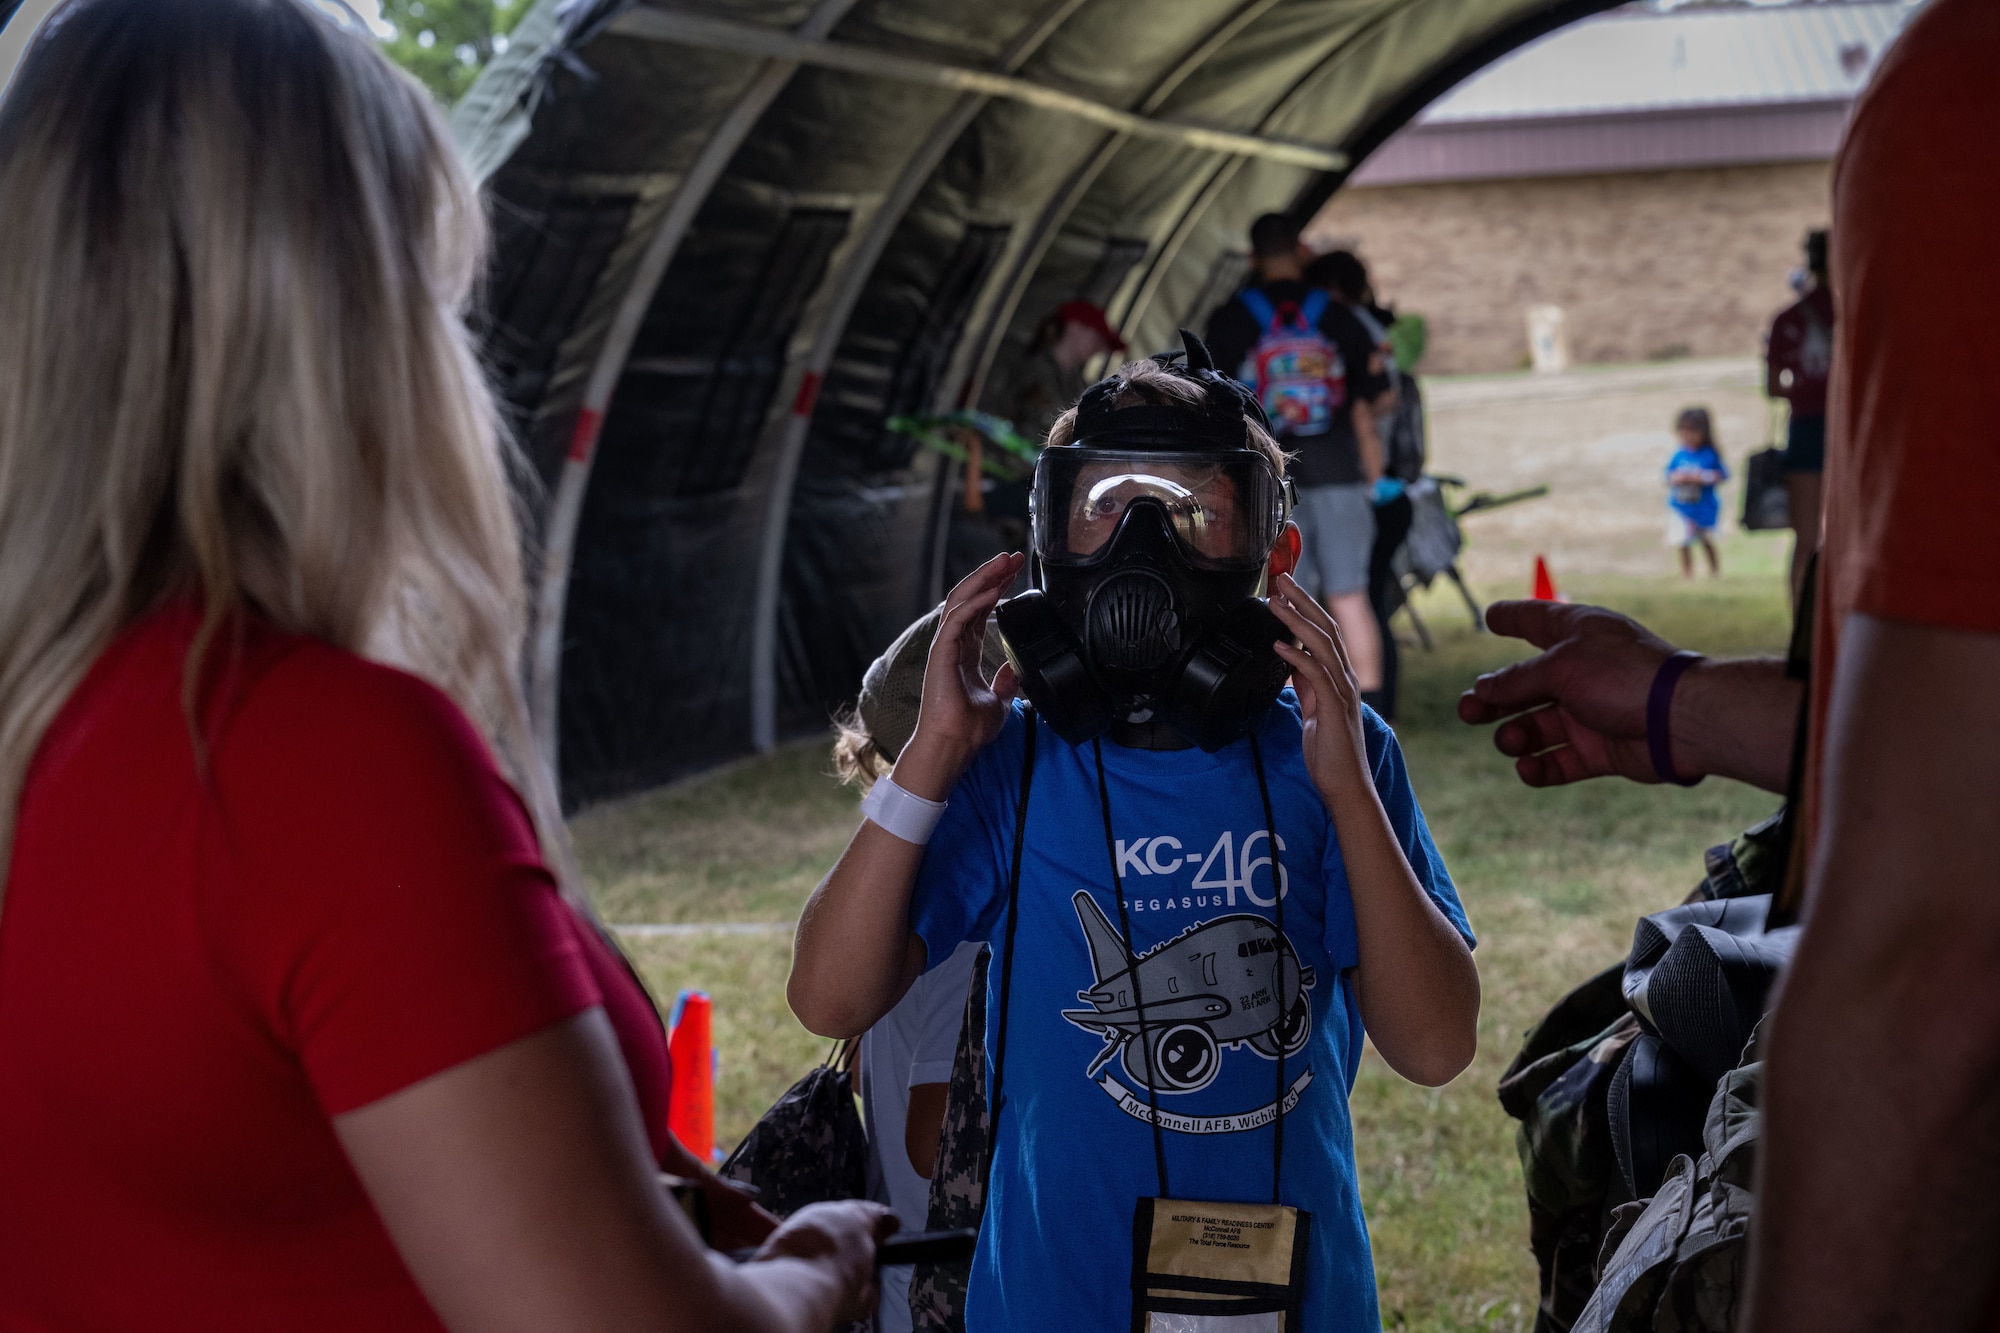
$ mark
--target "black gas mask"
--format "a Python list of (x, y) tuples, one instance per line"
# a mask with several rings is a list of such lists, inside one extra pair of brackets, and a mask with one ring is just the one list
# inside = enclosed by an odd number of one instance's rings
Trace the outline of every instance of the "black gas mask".
[(1046, 448), (1039, 457), (1031, 499), (1033, 590), (999, 604), (996, 619), (1024, 695), (1056, 733), (1074, 745), (1098, 736), (1117, 721), (1163, 720), (1177, 733), (1209, 752), (1238, 739), (1281, 690), (1290, 670), (1271, 648), (1290, 633), (1260, 597), (1270, 552), (1290, 515), (1290, 495), (1268, 458), (1250, 446), (1245, 419), (1266, 420), (1254, 394), (1216, 371), (1202, 341), (1183, 329), (1186, 367), (1175, 365), (1182, 353), (1155, 359), (1205, 389), (1207, 402), (1115, 407), (1120, 382), (1101, 380), (1079, 400), (1073, 447)]

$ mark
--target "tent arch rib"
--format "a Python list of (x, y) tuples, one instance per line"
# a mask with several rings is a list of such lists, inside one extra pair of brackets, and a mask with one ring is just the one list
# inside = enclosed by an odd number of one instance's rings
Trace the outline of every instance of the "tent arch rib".
[[(967, 371), (962, 377), (964, 397), (977, 399), (990, 372), (993, 358), (1042, 259), (1077, 205), (1130, 137), (1115, 129), (1101, 139), (1096, 149), (1065, 181), (1034, 222), (1021, 257), (1005, 276), (988, 318), (983, 325)], [(1280, 0), (1245, 0), (1180, 60), (1142, 98), (1135, 110), (1146, 117), (1156, 112), (1166, 99), (1237, 33)]]
[[(831, 365), (855, 305), (898, 224), (946, 154), (990, 100), (987, 93), (964, 93), (937, 122), (906, 162), (857, 244), (832, 278), (833, 294), (813, 333), (809, 351), (793, 379), (805, 389), (779, 401), (791, 404), (777, 419), (778, 449), (758, 550), (750, 668), (751, 745), (761, 752), (777, 744), (777, 629), (787, 529), (800, 458), (805, 447), (818, 388)], [(1055, 0), (1043, 10), (996, 63), (1001, 73), (1012, 73), (1038, 49), (1086, 0)]]
[[(1310, 218), (1359, 162), (1430, 103), (1471, 74), (1530, 41), (1568, 23), (1614, 6), (1622, 0), (1558, 0), (1533, 6), (1527, 18), (1509, 24), (1441, 62), (1437, 70), (1395, 100), (1343, 145), (1350, 151), (1348, 164), (1313, 179), (1287, 206), (1303, 223)], [(1148, 266), (1147, 272), (1118, 316), (1135, 326), (1145, 319), (1161, 284), (1193, 232), (1248, 160), (1239, 154), (1216, 166), (1207, 184), (1197, 192)], [(1297, 109), (1340, 63), (1355, 56), (1369, 42), (1381, 40), (1388, 23), (1386, 15), (1331, 52), (1296, 81), (1257, 124), (1260, 134)], [(1417, 0), (1409, 9), (1450, 7), (1454, 0)]]
[(616, 34), (762, 56), (878, 78), (904, 81), (999, 98), (1007, 98), (1100, 123), (1125, 134), (1310, 166), (1338, 169), (1339, 156), (1306, 144), (1183, 122), (1158, 120), (1012, 75), (904, 56), (863, 46), (789, 36), (762, 27), (689, 12), (644, 7), (632, 10), (609, 29)]
[[(1119, 316), (1122, 321), (1135, 325), (1144, 318), (1166, 273), (1170, 270), (1191, 233), (1247, 161), (1242, 155), (1234, 155), (1215, 166), (1208, 181), (1193, 197), (1147, 265), (1146, 272)], [(1316, 86), (1328, 71), (1353, 54), (1359, 45), (1376, 37), (1380, 30), (1379, 20), (1348, 41), (1334, 47), (1284, 92), (1257, 123), (1260, 131), (1292, 109), (1303, 93)]]
[[(797, 62), (770, 60), (709, 137), (677, 188), (615, 314), (591, 368), (544, 524), (529, 679), (530, 710), (541, 745), (553, 764), (558, 758), (560, 729), (557, 722), (562, 643), (572, 552), (601, 428), (641, 323), (680, 244), (734, 155), (799, 67)], [(853, 7), (857, 0), (821, 0), (798, 30), (805, 39), (823, 36)]]

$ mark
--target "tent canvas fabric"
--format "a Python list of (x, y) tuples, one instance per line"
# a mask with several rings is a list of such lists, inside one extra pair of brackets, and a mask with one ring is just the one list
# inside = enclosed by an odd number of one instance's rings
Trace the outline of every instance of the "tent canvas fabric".
[(454, 130), (488, 194), (497, 244), (479, 315), (486, 359), (540, 480), (538, 642), (529, 667), (534, 703), (572, 805), (653, 785), (827, 724), (878, 652), (942, 596), (955, 465), (885, 426), (889, 417), (980, 405), (983, 387), (1025, 353), (1037, 321), (1067, 298), (1101, 303), (1138, 353), (1165, 347), (1240, 284), (1248, 222), (1267, 210), (1309, 217), (1362, 158), (1433, 99), (1499, 55), (1613, 0), (783, 0), (716, 0), (699, 8), (601, 0), (540, 0), (454, 112)]

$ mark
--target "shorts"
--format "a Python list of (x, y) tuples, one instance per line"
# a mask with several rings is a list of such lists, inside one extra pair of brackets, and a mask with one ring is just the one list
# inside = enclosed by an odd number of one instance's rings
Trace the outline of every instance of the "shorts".
[(1365, 483), (1301, 488), (1294, 516), (1302, 532), (1303, 548), (1297, 578), (1308, 593), (1321, 601), (1338, 596), (1367, 591), (1376, 520), (1369, 486)]
[(1714, 530), (1712, 526), (1702, 526), (1692, 518), (1677, 511), (1670, 511), (1667, 524), (1666, 543), (1669, 547), (1682, 548), (1691, 547), (1701, 540), (1711, 538)]
[(1820, 474), (1824, 468), (1825, 436), (1825, 418), (1821, 416), (1793, 416), (1789, 419), (1787, 444), (1782, 456), (1782, 470), (1789, 474)]

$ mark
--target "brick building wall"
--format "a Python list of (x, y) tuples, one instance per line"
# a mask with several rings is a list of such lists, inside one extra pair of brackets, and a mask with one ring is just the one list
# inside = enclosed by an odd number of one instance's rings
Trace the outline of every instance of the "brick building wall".
[(1831, 162), (1822, 161), (1645, 172), (1348, 188), (1336, 193), (1306, 231), (1314, 249), (1351, 248), (1367, 261), (1379, 296), (1399, 310), (1424, 315), (1430, 336), (1423, 368), (1436, 374), (1514, 370), (1527, 364), (1526, 307), (1549, 303), (1564, 309), (1572, 356), (1577, 363), (1631, 362), (1675, 356), (1718, 356), (1756, 353), (1772, 316), (1792, 299), (1787, 277), (1801, 263), (1803, 235), (1829, 221)]

